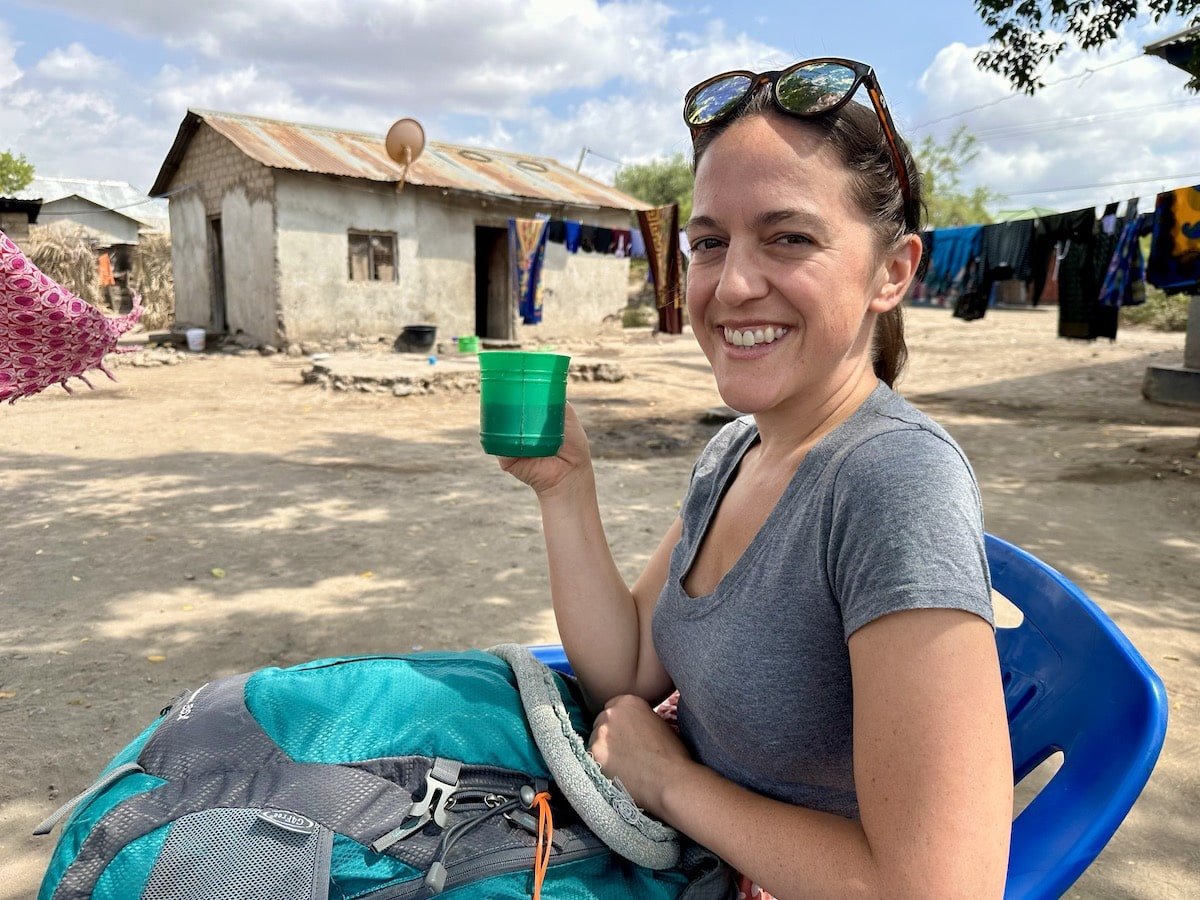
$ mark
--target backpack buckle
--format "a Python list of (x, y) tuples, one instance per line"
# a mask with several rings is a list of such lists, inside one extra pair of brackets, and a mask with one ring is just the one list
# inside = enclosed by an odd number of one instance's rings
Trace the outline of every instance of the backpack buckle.
[(425, 827), (431, 820), (441, 828), (446, 826), (447, 803), (459, 787), (458, 780), (463, 763), (438, 757), (426, 776), (426, 789), (422, 798), (414, 802), (402, 824), (373, 842), (370, 846), (374, 852), (381, 853), (389, 847)]

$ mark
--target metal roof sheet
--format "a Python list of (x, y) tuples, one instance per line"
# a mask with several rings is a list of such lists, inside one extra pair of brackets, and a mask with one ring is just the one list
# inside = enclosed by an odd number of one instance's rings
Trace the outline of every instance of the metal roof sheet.
[(165, 229), (169, 220), (165, 203), (148, 196), (126, 182), (44, 177), (38, 176), (23, 190), (16, 195), (21, 199), (39, 199), (46, 205), (74, 196), (79, 197), (100, 207), (120, 214), (150, 228)]
[[(403, 169), (386, 155), (382, 135), (211, 111), (190, 110), (151, 193), (164, 194), (182, 158), (188, 142), (201, 122), (208, 124), (250, 157), (271, 168), (358, 178), (391, 183), (400, 182)], [(406, 183), (488, 195), (531, 199), (578, 206), (630, 210), (647, 209), (650, 205), (567, 167), (553, 159), (479, 147), (471, 147), (429, 141), (422, 155), (409, 167)]]

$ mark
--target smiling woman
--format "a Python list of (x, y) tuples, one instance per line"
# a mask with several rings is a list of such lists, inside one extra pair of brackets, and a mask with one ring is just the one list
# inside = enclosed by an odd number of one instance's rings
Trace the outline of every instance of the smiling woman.
[[(632, 589), (620, 578), (605, 541), (585, 434), (569, 410), (566, 441), (557, 457), (500, 463), (537, 492), (545, 530), (555, 614), (568, 658), (590, 697), (606, 707), (597, 720), (590, 749), (607, 774), (622, 781), (639, 805), (717, 853), (745, 874), (744, 893), (787, 896), (996, 897), (1003, 888), (1011, 808), (1011, 764), (995, 641), (978, 487), (963, 453), (946, 432), (891, 389), (906, 359), (899, 305), (920, 261), (920, 179), (869, 66), (825, 58), (762, 75), (740, 71), (701, 81), (684, 103), (697, 161), (686, 297), (693, 329), (727, 404), (747, 414), (722, 429), (698, 459), (678, 516)], [(678, 736), (651, 708), (674, 690)], [(865, 86), (871, 106), (851, 101)]]

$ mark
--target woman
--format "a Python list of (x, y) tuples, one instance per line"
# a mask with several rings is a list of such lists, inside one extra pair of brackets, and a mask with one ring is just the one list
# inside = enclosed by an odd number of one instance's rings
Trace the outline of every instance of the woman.
[[(890, 390), (905, 356), (899, 304), (921, 261), (919, 181), (910, 155), (895, 131), (872, 70), (853, 61), (822, 59), (766, 74), (726, 73), (693, 87), (684, 102), (696, 163), (687, 301), (692, 326), (727, 405), (749, 414), (722, 429), (699, 458), (679, 515), (631, 590), (621, 579), (604, 537), (586, 437), (572, 411), (558, 457), (500, 461), (504, 468), (536, 490), (546, 534), (554, 608), (567, 655), (590, 697), (605, 707), (592, 733), (591, 752), (645, 809), (711, 849), (768, 892), (781, 897), (999, 897), (1003, 890), (1012, 808), (1011, 762), (993, 627), (978, 489), (963, 453), (941, 428)], [(675, 688), (680, 692), (678, 737), (651, 708)], [(865, 84), (872, 108), (849, 101)]]

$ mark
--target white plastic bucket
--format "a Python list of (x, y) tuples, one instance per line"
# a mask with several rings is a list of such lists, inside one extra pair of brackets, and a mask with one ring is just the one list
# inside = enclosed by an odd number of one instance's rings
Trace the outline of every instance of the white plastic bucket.
[(206, 333), (205, 329), (201, 328), (192, 328), (185, 331), (188, 349), (194, 351), (201, 351), (205, 350)]

